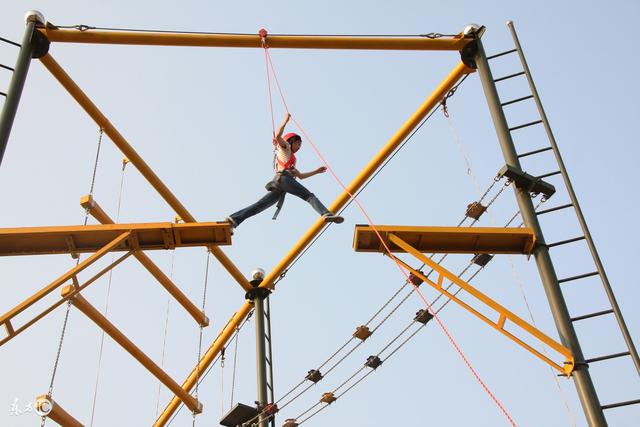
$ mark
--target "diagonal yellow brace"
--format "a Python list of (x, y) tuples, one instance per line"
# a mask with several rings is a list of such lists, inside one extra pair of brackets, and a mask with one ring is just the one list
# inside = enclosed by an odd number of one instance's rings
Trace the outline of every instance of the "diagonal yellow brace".
[[(197, 364), (182, 385), (183, 390), (191, 391), (203, 374), (214, 361), (217, 356), (232, 336), (235, 331), (240, 325), (251, 311), (254, 305), (246, 301), (241, 308), (232, 316)], [(158, 427), (165, 426), (180, 405), (180, 397), (174, 396), (165, 408), (152, 427)]]
[(0, 317), (0, 324), (4, 323), (22, 312), (46, 296), (51, 292), (98, 260), (118, 246), (130, 236), (131, 232), (126, 232), (121, 234), (116, 238), (89, 257), (77, 265), (42, 289), (26, 300), (16, 306), (8, 312)]
[[(433, 108), (437, 106), (453, 86), (466, 74), (475, 71), (467, 67), (464, 63), (460, 62), (445, 78), (431, 94), (405, 122), (400, 128), (352, 181), (347, 187), (347, 191), (343, 191), (329, 207), (330, 212), (339, 212), (351, 198), (350, 194), (355, 194), (394, 151), (422, 121)], [(320, 218), (312, 226), (300, 239), (297, 243), (272, 271), (262, 281), (260, 287), (273, 287), (273, 283), (320, 232), (326, 225)]]
[(24, 331), (61, 305), (74, 295), (80, 292), (130, 256), (132, 255), (132, 251), (126, 253), (104, 268), (81, 285), (77, 281), (76, 276), (73, 277), (73, 291), (67, 296), (62, 298), (21, 326), (14, 330), (9, 320), (5, 321), (5, 325), (7, 326), (8, 336), (1, 340), (0, 341), (0, 347), (12, 339), (19, 334)]
[[(204, 327), (209, 326), (209, 319), (202, 311), (191, 302), (188, 298), (173, 282), (170, 278), (166, 276), (156, 264), (145, 254), (139, 251), (135, 251), (133, 255), (176, 300), (180, 304), (184, 307), (187, 311), (198, 323)], [(114, 221), (108, 216), (90, 194), (81, 198), (81, 206), (98, 221), (102, 224), (114, 224)]]
[(77, 293), (71, 296), (74, 291), (73, 286), (66, 286), (62, 292), (62, 297), (69, 297), (72, 304), (87, 316), (115, 341), (122, 347), (169, 389), (192, 411), (198, 413), (202, 413), (202, 405), (198, 400), (183, 389), (163, 370), (144, 353), (81, 295)]
[[(196, 222), (195, 218), (189, 212), (139, 155), (116, 128), (53, 58), (48, 54), (40, 58), (41, 62), (96, 123), (121, 151), (125, 156), (138, 170), (160, 195), (185, 222)], [(212, 253), (235, 280), (247, 291), (251, 289), (249, 282), (221, 249), (213, 245), (208, 248)]]
[[(443, 98), (454, 85), (465, 75), (475, 71), (460, 62), (391, 138), (348, 186), (348, 191), (342, 192), (329, 208), (333, 212), (339, 211), (348, 201), (350, 197), (349, 192), (355, 194), (404, 140), (419, 124), (426, 116)], [(203, 372), (211, 363), (230, 338), (235, 330), (247, 316), (253, 306), (246, 302), (241, 308), (230, 320), (211, 345), (209, 349), (183, 385), (184, 390), (189, 390), (195, 385), (198, 372)], [(263, 280), (260, 287), (273, 287), (274, 282), (322, 229), (326, 225), (321, 219), (316, 221), (284, 258), (280, 262)], [(154, 427), (163, 427), (179, 407), (180, 401), (175, 396), (170, 402), (156, 421)]]
[[(574, 358), (568, 349), (495, 301), (432, 260), (392, 233), (388, 234), (389, 241), (426, 264), (439, 274), (438, 283), (429, 280), (425, 275), (411, 267), (400, 259), (394, 258), (401, 264), (436, 290), (461, 306), (545, 362), (566, 376), (570, 376), (574, 368)], [(566, 360), (561, 366), (517, 337), (503, 328), (507, 320), (564, 356)], [(441, 284), (443, 279), (449, 280), (498, 313), (499, 317), (497, 323), (482, 314), (443, 288)]]

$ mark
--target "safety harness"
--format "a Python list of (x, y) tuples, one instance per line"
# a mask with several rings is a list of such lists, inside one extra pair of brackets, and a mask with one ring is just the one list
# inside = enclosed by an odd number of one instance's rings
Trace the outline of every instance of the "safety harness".
[(285, 200), (286, 192), (281, 189), (279, 181), (283, 174), (287, 174), (292, 177), (295, 177), (291, 171), (295, 166), (296, 162), (295, 154), (291, 151), (289, 159), (285, 162), (282, 162), (277, 155), (278, 146), (276, 141), (274, 139), (274, 168), (276, 171), (275, 177), (264, 186), (269, 191), (275, 191), (280, 192), (280, 196), (276, 205), (276, 210), (271, 220), (276, 220), (281, 210)]

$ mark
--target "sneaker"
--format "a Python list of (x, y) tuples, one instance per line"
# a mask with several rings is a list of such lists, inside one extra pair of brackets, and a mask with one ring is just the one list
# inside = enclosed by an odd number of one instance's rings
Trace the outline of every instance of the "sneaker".
[(343, 222), (344, 218), (341, 216), (336, 215), (330, 212), (323, 214), (322, 217), (325, 223), (335, 223), (339, 224)]
[(234, 230), (237, 226), (236, 222), (230, 217), (226, 217), (225, 220), (229, 225), (230, 233), (232, 235), (234, 234)]

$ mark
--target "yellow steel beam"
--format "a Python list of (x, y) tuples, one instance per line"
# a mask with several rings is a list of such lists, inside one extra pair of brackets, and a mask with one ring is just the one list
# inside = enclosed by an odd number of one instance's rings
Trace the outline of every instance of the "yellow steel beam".
[(16, 316), (43, 298), (51, 292), (75, 276), (98, 260), (119, 245), (130, 236), (131, 232), (124, 232), (110, 242), (95, 253), (74, 267), (45, 287), (26, 300), (21, 303), (0, 317), (0, 325)]
[[(201, 310), (190, 301), (187, 297), (161, 270), (147, 255), (142, 252), (136, 251), (133, 255), (154, 277), (187, 311), (201, 326), (209, 326), (209, 319)], [(114, 222), (104, 211), (90, 194), (81, 198), (81, 205), (91, 215), (102, 224), (113, 224)]]
[[(38, 29), (52, 42), (103, 44), (144, 45), (212, 47), (262, 48), (262, 42), (259, 34), (229, 34), (185, 33), (112, 31), (96, 30), (89, 29), (85, 31), (49, 28)], [(459, 34), (453, 37), (445, 37), (433, 38), (417, 36), (409, 37), (357, 36), (268, 35), (268, 44), (271, 48), (316, 49), (388, 50), (450, 51), (459, 51), (472, 40)]]
[[(460, 62), (439, 85), (383, 147), (347, 187), (347, 191), (343, 191), (329, 207), (332, 212), (338, 212), (350, 200), (350, 194), (355, 194), (404, 140), (419, 124), (433, 108), (439, 104), (448, 92), (460, 79), (464, 75), (475, 71)], [(274, 269), (266, 276), (260, 286), (272, 288), (274, 282), (285, 270), (291, 263), (319, 233), (325, 225), (322, 219), (318, 219)]]
[(143, 352), (136, 346), (105, 317), (77, 292), (74, 296), (74, 287), (69, 285), (62, 289), (62, 296), (70, 299), (71, 303), (81, 311), (102, 329), (121, 346), (168, 388), (192, 411), (199, 413), (202, 411), (202, 404), (195, 398), (179, 386), (176, 382)]
[(63, 427), (83, 427), (83, 424), (78, 421), (67, 412), (56, 402), (50, 397), (46, 395), (41, 395), (36, 398), (34, 406), (37, 411), (41, 413), (47, 413), (46, 417), (52, 420)]
[(404, 226), (388, 225), (378, 225), (374, 226), (362, 225), (356, 225), (354, 235), (354, 249), (358, 252), (383, 252), (387, 251), (375, 232), (377, 231), (392, 252), (403, 252), (400, 248), (388, 241), (387, 236), (391, 233), (399, 237), (416, 249), (423, 253), (480, 253), (503, 254), (530, 254), (535, 242), (535, 237), (531, 228), (471, 227)]
[[(569, 349), (568, 349), (492, 299), (424, 255), (418, 250), (393, 233), (388, 233), (388, 240), (404, 251), (412, 255), (438, 273), (438, 278), (435, 283), (419, 271), (414, 269), (401, 260), (396, 258), (403, 266), (439, 292), (455, 302), (539, 358), (566, 376), (570, 376), (574, 368), (574, 359)], [(531, 336), (564, 356), (566, 360), (562, 365), (555, 362), (510, 332), (504, 329), (507, 320)], [(497, 321), (490, 319), (473, 308), (442, 287), (444, 279), (452, 282), (496, 312), (498, 316)]]
[(116, 251), (129, 250), (145, 250), (172, 249), (178, 247), (186, 247), (220, 245), (230, 244), (230, 235), (229, 224), (225, 222), (219, 222), (178, 224), (166, 222), (164, 223), (117, 224), (71, 226), (0, 228), (0, 256), (17, 255), (60, 254), (69, 253), (68, 239), (73, 240), (75, 252), (93, 252), (124, 232), (131, 232), (133, 238), (111, 249)]
[[(218, 354), (225, 346), (235, 331), (244, 320), (250, 312), (253, 306), (250, 302), (245, 302), (238, 312), (233, 315), (202, 357), (199, 362), (184, 382), (182, 388), (189, 391), (193, 389), (198, 380), (213, 362)], [(155, 427), (160, 427), (165, 425), (180, 406), (180, 399), (175, 395), (165, 408), (153, 425)]]
[[(49, 53), (40, 59), (42, 63), (105, 133), (161, 196), (185, 222), (197, 222), (194, 218), (138, 154), (98, 108), (53, 58)], [(209, 246), (210, 251), (237, 282), (247, 291), (251, 289), (251, 285), (229, 258), (224, 253), (218, 246)]]
[(61, 305), (76, 293), (80, 292), (99, 278), (129, 257), (133, 252), (128, 252), (123, 255), (93, 276), (80, 286), (76, 276), (72, 276), (74, 291), (65, 298), (62, 298), (16, 329), (14, 327), (11, 323), (11, 318), (8, 316), (4, 322), (7, 330), (7, 336), (0, 341), (0, 347), (12, 339), (19, 334), (24, 331), (51, 312)]

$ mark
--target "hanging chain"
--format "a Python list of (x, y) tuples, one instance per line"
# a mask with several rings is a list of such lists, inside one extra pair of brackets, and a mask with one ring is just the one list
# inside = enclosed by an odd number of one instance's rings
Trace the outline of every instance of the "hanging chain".
[[(197, 401), (199, 394), (200, 371), (200, 362), (202, 350), (202, 343), (203, 329), (204, 327), (201, 323), (199, 326), (199, 338), (198, 353), (196, 369), (196, 374), (195, 397)], [(205, 313), (206, 303), (206, 298), (208, 281), (209, 263), (209, 259), (210, 253), (207, 248), (206, 266), (203, 291), (202, 308), (202, 312)], [(195, 427), (196, 421), (196, 411), (194, 410), (192, 411), (193, 421), (192, 425)]]
[[(49, 387), (47, 395), (49, 399), (52, 397), (53, 388), (58, 367), (63, 344), (71, 306), (71, 301), (68, 299), (66, 306), (66, 310), (55, 360), (53, 368)], [(90, 186), (89, 194), (92, 195), (94, 190), (97, 171), (99, 160), (100, 151), (104, 129), (100, 128), (95, 160)], [(89, 213), (89, 209), (85, 209), (84, 225), (87, 225)], [(44, 427), (47, 418), (46, 415), (41, 417), (41, 427)], [(76, 262), (76, 267), (80, 262), (79, 256)]]
[(93, 194), (96, 176), (99, 160), (100, 150), (103, 136), (104, 132), (103, 128), (99, 128), (99, 138), (97, 146), (96, 156), (94, 166), (91, 182), (89, 194)]

